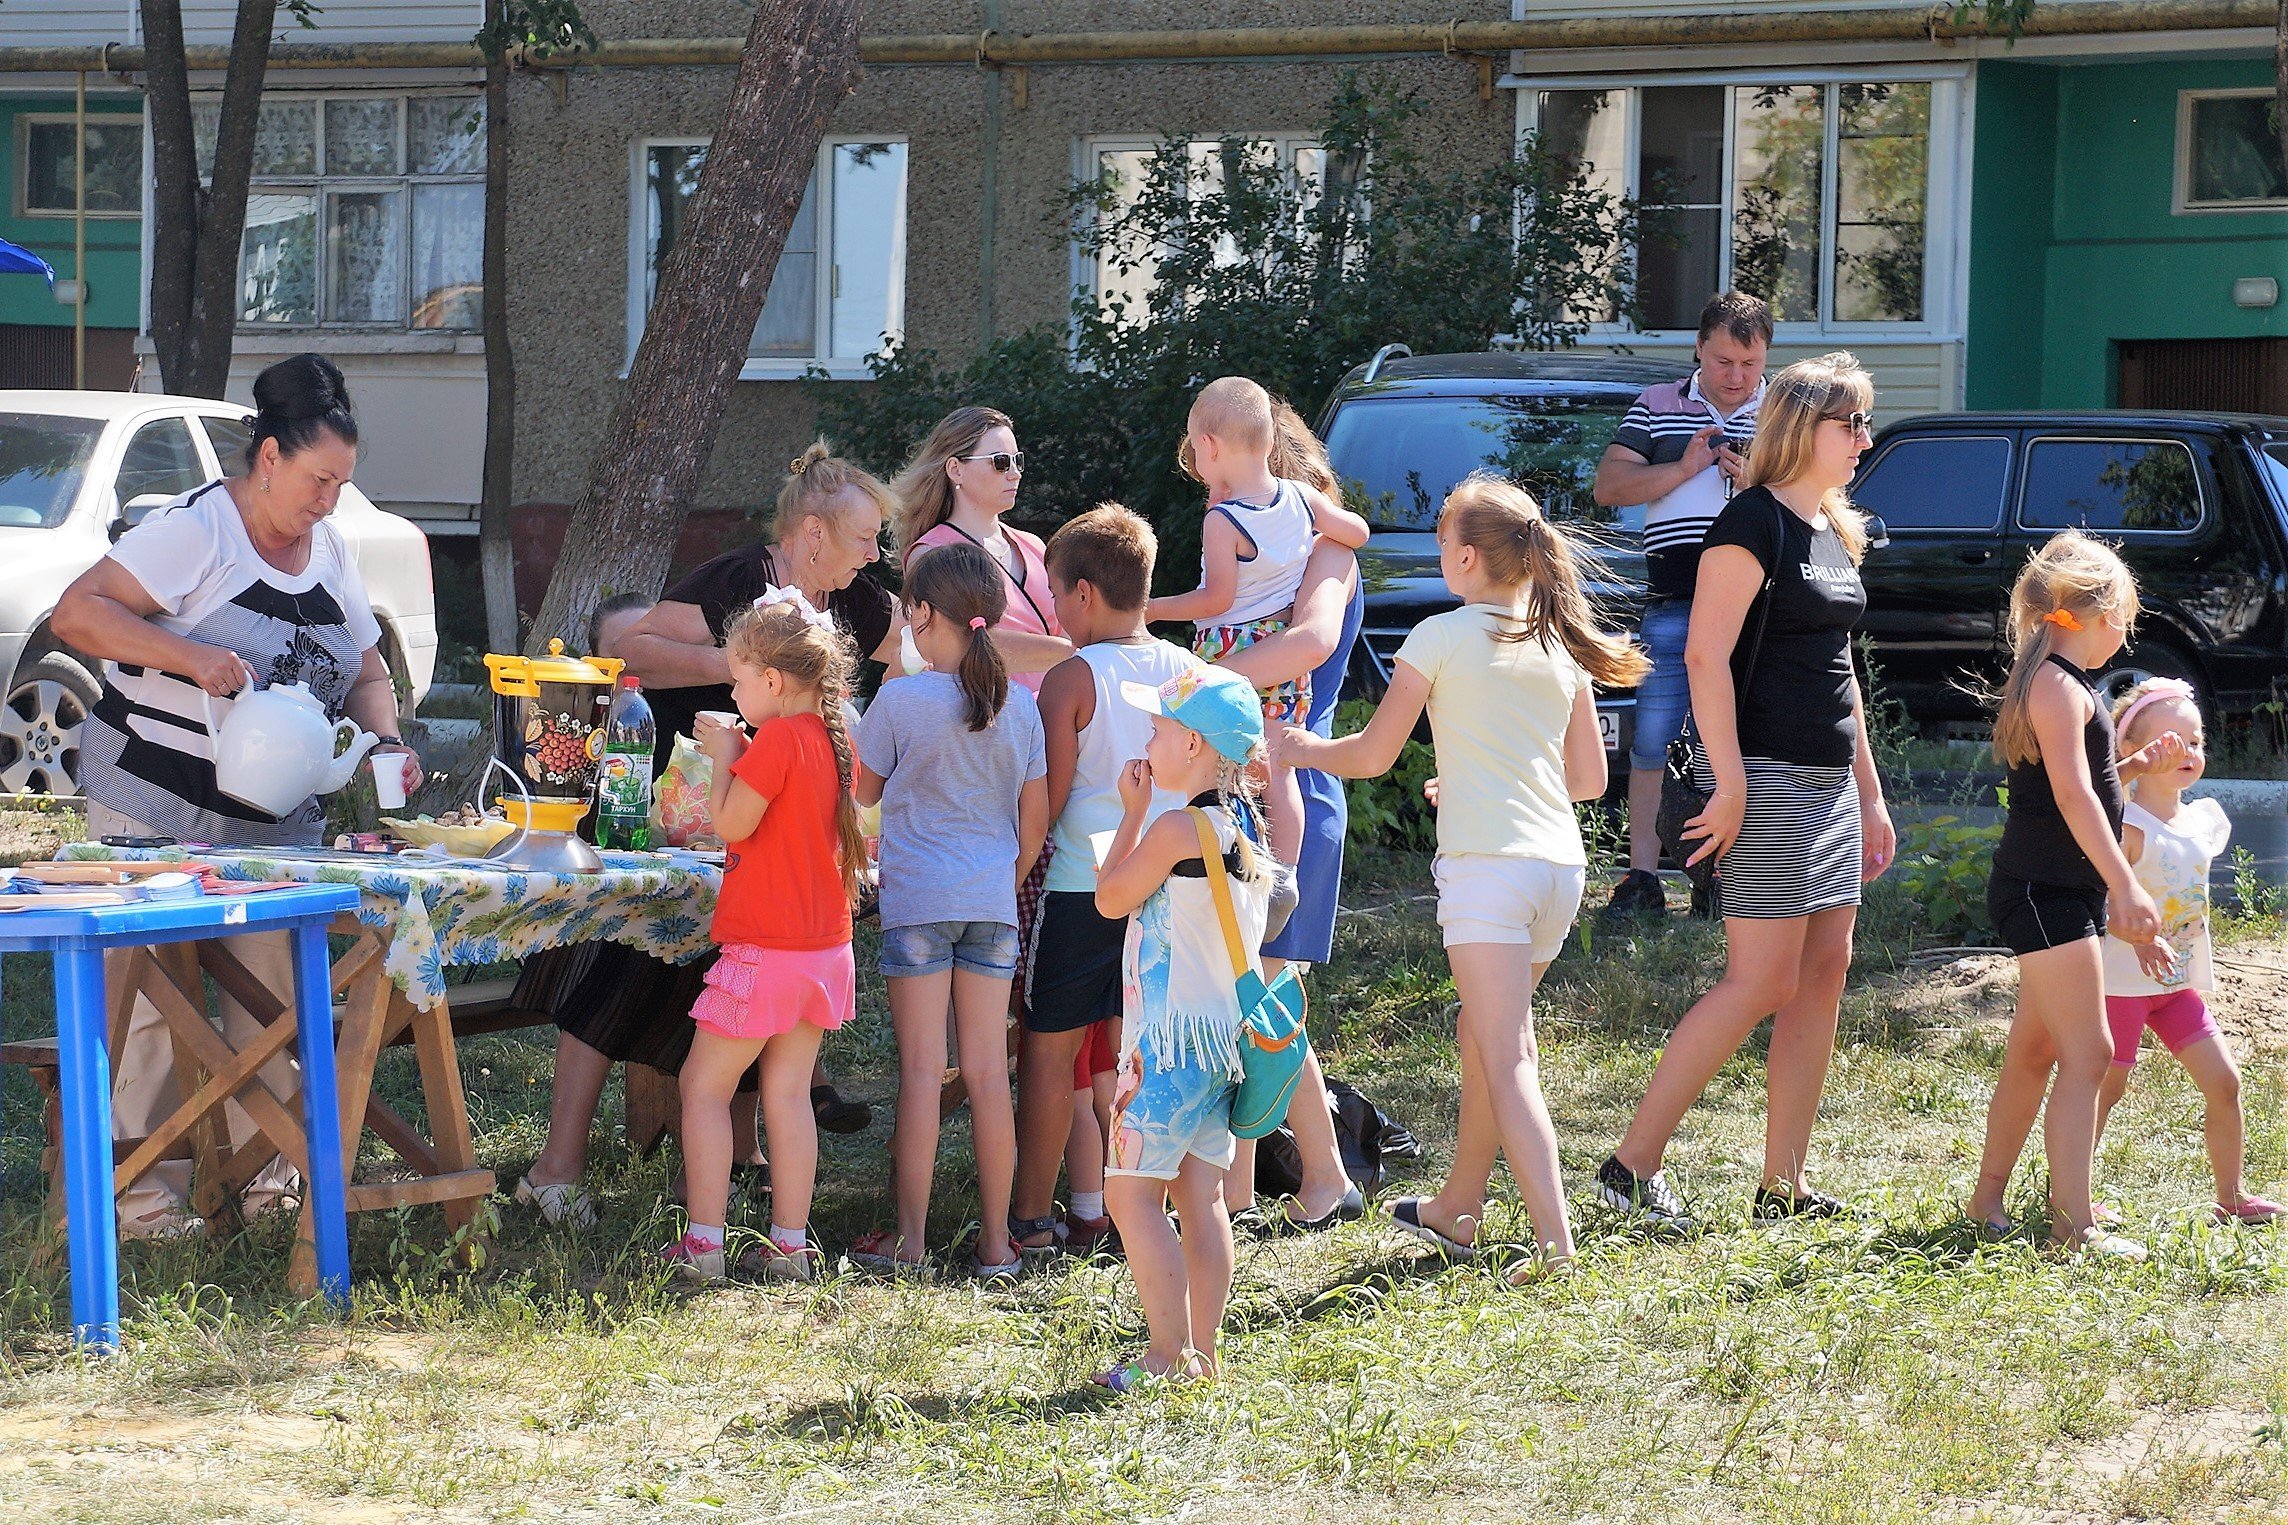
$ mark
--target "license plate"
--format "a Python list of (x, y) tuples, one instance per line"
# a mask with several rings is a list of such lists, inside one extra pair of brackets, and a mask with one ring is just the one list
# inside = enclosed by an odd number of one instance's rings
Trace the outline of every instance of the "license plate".
[(1601, 741), (1607, 750), (1617, 749), (1620, 743), (1618, 714), (1609, 710), (1599, 710), (1596, 715)]

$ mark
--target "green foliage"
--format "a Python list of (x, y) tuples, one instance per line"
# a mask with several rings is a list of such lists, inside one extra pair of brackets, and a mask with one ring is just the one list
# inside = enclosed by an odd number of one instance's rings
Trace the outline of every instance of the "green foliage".
[[(1389, 772), (1377, 778), (1349, 780), (1346, 784), (1348, 811), (1347, 843), (1353, 847), (1427, 851), (1436, 847), (1436, 814), (1422, 793), (1424, 784), (1437, 773), (1433, 748), (1411, 738), (1402, 748), (1398, 761)], [(1375, 706), (1363, 700), (1347, 700), (1337, 707), (1334, 731), (1339, 736), (1362, 730), (1372, 717)]]
[(519, 50), (529, 57), (543, 59), (559, 53), (593, 51), (598, 45), (597, 37), (587, 23), (576, 0), (497, 0), (487, 6), (487, 20), (474, 39), (488, 61), (498, 63), (508, 50)]
[(1497, 165), (1447, 167), (1409, 132), (1422, 102), (1385, 82), (1350, 73), (1340, 83), (1319, 132), (1318, 173), (1299, 174), (1261, 143), (1235, 138), (1205, 146), (1172, 137), (1148, 155), (1130, 182), (1111, 176), (1071, 187), (1057, 220), (1091, 260), (1102, 259), (1129, 295), (1075, 299), (1069, 320), (998, 339), (968, 364), (951, 368), (929, 351), (897, 351), (873, 362), (874, 385), (856, 388), (811, 378), (825, 433), (875, 470), (895, 470), (939, 416), (960, 403), (987, 403), (1012, 414), (1034, 463), (1022, 512), (1029, 520), (1061, 520), (1106, 499), (1127, 503), (1160, 528), (1162, 584), (1190, 586), (1198, 552), (1199, 494), (1175, 466), (1186, 412), (1201, 382), (1220, 373), (1251, 376), (1313, 418), (1343, 374), (1387, 342), (1403, 342), (1418, 353), (1483, 350), (1499, 335), (1542, 349), (1568, 344), (1587, 313), (1624, 310), (1631, 204), (1594, 187), (1576, 167), (1532, 141)]
[(2013, 40), (2019, 36), (2032, 16), (2037, 0), (1957, 0), (1953, 7), (1953, 21), (1959, 27), (1981, 22), (1990, 32), (1997, 32)]
[(1993, 853), (2001, 837), (2002, 825), (1971, 825), (1956, 816), (1944, 815), (1903, 828), (1894, 873), (1910, 901), (1920, 908), (1922, 924), (1934, 936), (1954, 938), (1977, 934), (1986, 928), (1985, 900)]

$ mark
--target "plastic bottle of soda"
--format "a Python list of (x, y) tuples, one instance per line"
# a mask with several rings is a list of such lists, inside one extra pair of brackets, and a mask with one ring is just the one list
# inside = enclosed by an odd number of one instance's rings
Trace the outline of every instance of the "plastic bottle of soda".
[(607, 718), (599, 763), (597, 834), (598, 846), (625, 850), (648, 851), (652, 844), (651, 812), (656, 731), (652, 710), (642, 694), (638, 677), (624, 674)]

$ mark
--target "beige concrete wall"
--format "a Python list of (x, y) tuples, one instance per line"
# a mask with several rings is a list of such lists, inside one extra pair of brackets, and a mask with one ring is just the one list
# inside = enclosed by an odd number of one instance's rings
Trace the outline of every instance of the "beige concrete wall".
[[(975, 350), (982, 329), (983, 151), (988, 91), (1002, 94), (992, 312), (997, 333), (1063, 319), (1070, 298), (1070, 246), (1052, 219), (1074, 172), (1076, 145), (1087, 136), (1307, 129), (1321, 120), (1343, 65), (1100, 65), (1031, 69), (1021, 110), (1010, 77), (957, 68), (883, 68), (870, 71), (830, 124), (832, 134), (895, 134), (908, 139), (906, 340), (955, 360)], [(732, 82), (729, 69), (574, 71), (560, 106), (548, 82), (518, 81), (513, 96), (514, 165), (509, 213), (514, 282), (509, 301), (519, 378), (515, 496), (526, 503), (568, 502), (582, 489), (589, 453), (606, 432), (625, 357), (631, 145), (642, 137), (709, 134)], [(787, 461), (809, 437), (815, 416), (798, 382), (742, 381), (736, 387), (699, 496), (701, 508), (752, 508), (768, 500)], [(1481, 101), (1475, 67), (1460, 61), (1413, 59), (1375, 65), (1427, 103), (1417, 130), (1446, 157), (1494, 162), (1511, 150), (1515, 104), (1506, 90)], [(1470, 6), (1296, 0), (1218, 8), (1212, 24), (1250, 25), (1506, 15), (1502, 0)], [(677, 5), (604, 2), (587, 7), (600, 36), (723, 35), (743, 30), (750, 13), (724, 0)], [(1204, 25), (1197, 9), (1166, 3), (1074, 6), (1006, 0), (999, 24), (1009, 31)], [(962, 32), (980, 27), (981, 7), (907, 2), (869, 7), (866, 32)]]
[[(1947, 342), (1862, 344), (1856, 347), (1846, 337), (1805, 344), (1780, 343), (1772, 347), (1767, 368), (1773, 372), (1794, 361), (1840, 349), (1853, 352), (1873, 377), (1876, 391), (1875, 410), (1879, 426), (1912, 414), (1961, 408), (1961, 344)], [(1657, 341), (1638, 336), (1619, 338), (1586, 335), (1576, 346), (1584, 352), (1611, 352), (1676, 358), (1688, 364), (1692, 347), (1689, 341)]]

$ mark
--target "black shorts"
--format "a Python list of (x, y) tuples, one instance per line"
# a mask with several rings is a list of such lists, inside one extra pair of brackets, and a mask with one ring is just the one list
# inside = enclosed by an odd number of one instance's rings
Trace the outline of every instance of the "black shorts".
[(1031, 963), (1025, 974), (1024, 1026), (1034, 1032), (1063, 1034), (1122, 1013), (1122, 971), (1128, 918), (1108, 919), (1097, 912), (1093, 891), (1043, 893), (1030, 947)]
[(1989, 919), (2005, 945), (2016, 955), (2022, 956), (2105, 935), (2106, 925), (2106, 893), (2101, 889), (2032, 882), (1996, 873), (1990, 879), (1987, 901)]

